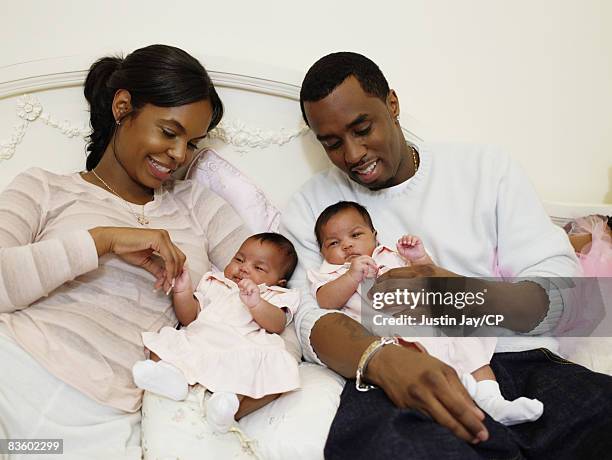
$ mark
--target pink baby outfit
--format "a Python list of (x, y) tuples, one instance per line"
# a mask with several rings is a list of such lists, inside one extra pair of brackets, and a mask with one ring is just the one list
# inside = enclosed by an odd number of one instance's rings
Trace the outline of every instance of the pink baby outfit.
[[(299, 388), (298, 363), (286, 349), (283, 339), (277, 334), (268, 333), (254, 321), (248, 307), (240, 301), (238, 285), (221, 274), (208, 272), (199, 283), (195, 294), (202, 308), (197, 318), (185, 328), (178, 330), (168, 327), (162, 328), (159, 333), (147, 332), (142, 333), (144, 345), (165, 361), (175, 366), (183, 372), (189, 384), (198, 383), (213, 392), (230, 392), (256, 398), (271, 394), (287, 392)], [(261, 298), (286, 311), (288, 324), (299, 305), (300, 297), (297, 291), (275, 286), (267, 286), (263, 284), (259, 286)]]
[[(472, 372), (489, 363), (494, 352), (497, 340), (493, 337), (453, 337), (440, 336), (436, 337), (404, 337), (405, 340), (418, 342), (426, 349), (428, 353), (454, 368), (460, 375)], [(308, 270), (308, 277), (312, 285), (312, 292), (316, 299), (316, 291), (322, 286), (338, 278), (348, 271), (351, 263), (340, 265), (330, 264), (325, 260), (318, 271)], [(372, 257), (379, 268), (378, 277), (393, 268), (403, 267), (409, 265), (397, 252), (380, 244), (373, 252)], [(362, 291), (363, 284), (360, 284), (357, 291), (353, 294), (345, 306), (340, 310), (357, 321), (361, 321), (361, 307), (363, 299), (367, 298)]]

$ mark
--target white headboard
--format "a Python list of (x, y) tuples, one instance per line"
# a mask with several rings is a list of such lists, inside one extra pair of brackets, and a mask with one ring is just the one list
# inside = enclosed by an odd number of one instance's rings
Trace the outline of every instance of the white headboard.
[[(315, 138), (302, 121), (298, 99), (301, 75), (283, 69), (246, 62), (196, 55), (207, 67), (217, 87), (226, 109), (225, 116), (220, 126), (212, 133), (208, 144), (254, 180), (277, 206), (282, 208), (294, 191), (314, 173), (327, 167), (330, 163)], [(99, 56), (79, 55), (18, 64), (0, 69), (0, 190), (17, 174), (33, 165), (58, 172), (71, 172), (85, 169), (85, 137), (88, 133), (88, 119), (87, 106), (82, 93), (82, 85), (88, 68)], [(572, 217), (593, 213), (612, 214), (612, 205), (580, 205), (565, 203), (546, 203), (550, 215), (562, 217)], [(419, 141), (419, 122), (414, 118), (403, 113), (402, 122), (409, 139)]]

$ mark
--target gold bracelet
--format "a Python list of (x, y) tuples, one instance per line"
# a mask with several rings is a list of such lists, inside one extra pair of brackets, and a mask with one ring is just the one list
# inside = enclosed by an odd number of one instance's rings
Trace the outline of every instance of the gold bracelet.
[(367, 347), (360, 358), (356, 373), (356, 389), (359, 391), (365, 392), (378, 387), (373, 385), (367, 384), (362, 381), (368, 365), (373, 356), (386, 345), (395, 344), (393, 345), (401, 346), (397, 337), (383, 337), (376, 340)]

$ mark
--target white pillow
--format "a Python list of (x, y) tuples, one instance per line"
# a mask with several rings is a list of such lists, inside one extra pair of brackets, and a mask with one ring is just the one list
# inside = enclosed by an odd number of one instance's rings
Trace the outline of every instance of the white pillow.
[(206, 186), (229, 203), (243, 220), (249, 229), (255, 233), (266, 232), (278, 232), (280, 217), (280, 212), (268, 199), (262, 190), (248, 177), (232, 164), (223, 158), (215, 151), (211, 149), (204, 149), (188, 170), (186, 177), (197, 181)]
[(301, 388), (283, 395), (275, 401), (245, 417), (238, 424), (247, 437), (255, 441), (253, 445), (256, 455), (250, 454), (244, 450), (237, 435), (233, 433), (221, 434), (213, 433), (202, 414), (199, 401), (203, 395), (202, 387), (198, 386), (191, 389), (186, 401), (178, 402), (148, 392), (144, 394), (142, 413), (142, 442), (144, 459), (252, 459), (257, 458), (271, 460), (323, 460), (323, 450), (331, 424), (337, 409), (345, 379), (332, 371), (316, 364), (302, 363), (299, 367)]

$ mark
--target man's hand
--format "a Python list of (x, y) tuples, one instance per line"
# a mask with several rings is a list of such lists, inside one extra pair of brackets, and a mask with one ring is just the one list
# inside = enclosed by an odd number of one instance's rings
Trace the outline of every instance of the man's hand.
[(408, 348), (389, 345), (380, 350), (371, 360), (366, 370), (366, 379), (382, 388), (395, 405), (402, 408), (413, 408), (428, 415), (441, 425), (446, 427), (460, 438), (469, 442), (476, 443), (488, 440), (488, 431), (482, 422), (484, 415), (475, 404), (461, 383), (454, 369), (430, 355)]
[[(417, 409), (431, 416), (435, 421), (451, 430), (455, 435), (469, 442), (476, 442), (488, 439), (488, 433), (483, 423), (484, 415), (475, 405), (460, 382), (454, 370), (435, 358), (410, 348), (388, 345), (375, 354), (366, 368), (365, 379), (382, 388), (394, 404), (400, 407)], [(329, 367), (347, 378), (354, 378), (360, 358), (364, 351), (377, 337), (368, 332), (362, 325), (345, 315), (339, 313), (325, 315), (317, 320), (311, 332), (311, 342), (318, 357)]]

